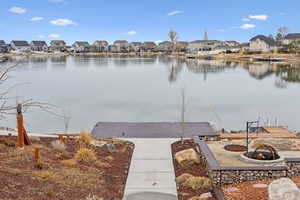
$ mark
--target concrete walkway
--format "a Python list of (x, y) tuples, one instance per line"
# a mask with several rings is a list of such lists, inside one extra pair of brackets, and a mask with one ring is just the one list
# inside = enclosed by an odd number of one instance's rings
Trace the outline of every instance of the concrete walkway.
[[(164, 199), (168, 196), (167, 200), (168, 199), (177, 199), (177, 192), (175, 180), (175, 175), (172, 158), (171, 149), (171, 144), (179, 139), (127, 139), (134, 143), (135, 147), (132, 158), (124, 194), (126, 200), (133, 200), (139, 197), (144, 197), (140, 199), (146, 199), (156, 196), (155, 200)], [(170, 194), (165, 196), (162, 194)], [(163, 198), (158, 198), (160, 196)]]

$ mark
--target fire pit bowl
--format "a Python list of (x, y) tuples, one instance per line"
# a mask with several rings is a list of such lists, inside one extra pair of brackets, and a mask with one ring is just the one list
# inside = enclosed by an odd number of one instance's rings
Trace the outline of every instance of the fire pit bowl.
[(284, 158), (278, 154), (274, 147), (270, 146), (272, 145), (263, 144), (258, 147), (253, 151), (247, 152), (243, 154), (241, 154), (241, 159), (246, 162), (257, 163), (263, 164), (264, 163), (276, 163), (284, 161)]

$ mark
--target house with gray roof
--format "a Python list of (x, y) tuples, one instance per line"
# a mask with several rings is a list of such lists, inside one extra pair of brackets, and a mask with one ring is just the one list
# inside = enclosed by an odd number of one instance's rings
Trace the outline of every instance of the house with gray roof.
[(76, 41), (72, 46), (74, 52), (77, 53), (89, 52), (90, 50), (90, 44), (88, 42), (84, 41)]
[(28, 42), (27, 41), (17, 40), (12, 40), (10, 44), (12, 52), (17, 53), (27, 53), (31, 51), (31, 48)]
[(272, 38), (262, 35), (258, 35), (254, 37), (250, 40), (250, 46), (249, 50), (252, 51), (270, 52), (277, 49), (277, 45), (276, 41)]
[(131, 42), (130, 45), (130, 51), (132, 51), (137, 52), (141, 50), (142, 44), (141, 42)]
[(130, 46), (127, 40), (116, 40), (114, 43), (114, 44), (116, 47), (118, 52), (125, 52), (129, 51), (129, 46)]
[(219, 46), (223, 46), (226, 44), (222, 41), (216, 40), (197, 40), (190, 42), (188, 45), (188, 50), (189, 54), (197, 55), (201, 55), (214, 54), (214, 49)]
[(4, 40), (0, 40), (0, 53), (8, 53), (8, 46), (5, 42)]
[(296, 41), (300, 41), (300, 33), (291, 33), (287, 35), (286, 35), (283, 40), (283, 44), (287, 45), (291, 43), (292, 42)]
[(160, 43), (159, 42), (157, 49), (160, 51), (167, 52), (171, 51), (173, 46), (171, 42), (169, 41), (164, 41)]
[(67, 48), (66, 43), (64, 40), (52, 40), (50, 43), (50, 47), (51, 51), (56, 51), (61, 52), (66, 51)]
[(31, 46), (31, 50), (33, 51), (37, 51), (41, 52), (44, 51), (44, 52), (48, 51), (48, 46), (46, 42), (44, 41), (31, 41), (30, 46)]

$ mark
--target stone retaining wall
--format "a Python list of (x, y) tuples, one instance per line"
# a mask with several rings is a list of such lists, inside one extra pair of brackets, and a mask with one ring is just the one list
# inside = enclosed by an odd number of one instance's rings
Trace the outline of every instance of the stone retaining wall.
[(283, 177), (291, 176), (300, 175), (300, 159), (298, 160), (294, 159), (286, 160), (287, 166), (280, 166), (246, 167), (223, 167), (219, 165), (213, 154), (206, 143), (195, 136), (194, 140), (198, 147), (198, 150), (202, 163), (206, 166), (207, 172), (213, 183), (215, 187), (220, 187), (224, 185), (245, 182), (245, 181), (264, 180), (268, 180), (275, 179)]

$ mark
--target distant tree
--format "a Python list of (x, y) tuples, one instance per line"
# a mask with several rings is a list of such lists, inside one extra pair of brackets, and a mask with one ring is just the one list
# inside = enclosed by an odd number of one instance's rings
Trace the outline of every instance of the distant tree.
[(268, 37), (271, 39), (274, 39), (274, 37), (271, 33)]
[(295, 41), (291, 42), (288, 46), (287, 49), (289, 53), (295, 53), (300, 50), (300, 41)]
[(277, 41), (279, 41), (283, 39), (288, 33), (289, 32), (289, 28), (285, 26), (281, 26), (283, 27), (279, 27), (277, 30), (277, 36), (276, 37)]
[(175, 44), (178, 39), (178, 33), (174, 30), (170, 30), (168, 34), (169, 39), (172, 44), (172, 52), (174, 50)]

